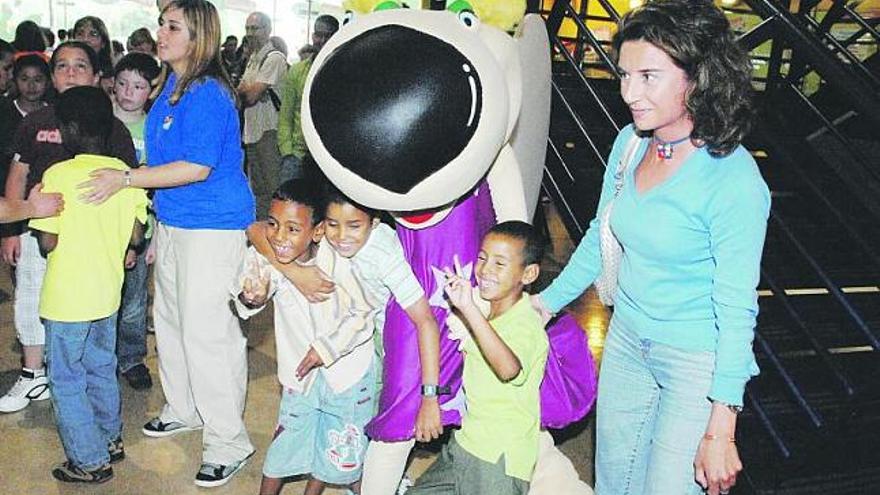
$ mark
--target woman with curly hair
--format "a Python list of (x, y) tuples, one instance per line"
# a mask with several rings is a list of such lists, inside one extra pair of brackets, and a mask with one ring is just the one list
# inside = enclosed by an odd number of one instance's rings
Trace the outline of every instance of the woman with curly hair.
[[(612, 43), (621, 75), (621, 93), (632, 114), (633, 124), (620, 131), (611, 152), (598, 206), (599, 213), (613, 200), (609, 226), (623, 250), (614, 302), (615, 308), (605, 346), (597, 403), (596, 494), (727, 494), (742, 467), (735, 442), (736, 414), (741, 410), (745, 384), (758, 371), (751, 348), (758, 309), (756, 289), (770, 203), (769, 191), (751, 155), (739, 144), (750, 127), (750, 67), (722, 12), (706, 0), (662, 0), (650, 2), (624, 16)], [(561, 275), (532, 302), (549, 317), (579, 295), (601, 274), (603, 250), (600, 246), (601, 215), (596, 217)]]

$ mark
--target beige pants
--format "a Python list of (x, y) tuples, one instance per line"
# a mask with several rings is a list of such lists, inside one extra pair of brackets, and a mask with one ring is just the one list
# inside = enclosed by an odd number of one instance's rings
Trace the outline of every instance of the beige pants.
[[(539, 435), (539, 451), (536, 467), (530, 484), (529, 495), (592, 495), (593, 491), (587, 484), (581, 481), (571, 461), (556, 447), (550, 434), (542, 430)], [(364, 470), (361, 491), (361, 495), (395, 495), (414, 441), (401, 442), (378, 442), (374, 441), (369, 444), (364, 463)]]
[(246, 247), (244, 231), (204, 230), (188, 230), (160, 225), (157, 237), (157, 257), (154, 275), (155, 281), (154, 319), (161, 381), (166, 401), (160, 417), (163, 422), (175, 421), (191, 426), (203, 425), (203, 461), (224, 465), (241, 460), (253, 451), (243, 419), (247, 381), (246, 339), (229, 305), (228, 293), (244, 257)]

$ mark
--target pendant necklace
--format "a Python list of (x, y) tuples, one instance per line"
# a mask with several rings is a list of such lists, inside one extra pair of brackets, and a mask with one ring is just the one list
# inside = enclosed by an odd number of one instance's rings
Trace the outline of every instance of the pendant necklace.
[(684, 142), (690, 139), (690, 135), (684, 137), (677, 140), (666, 142), (654, 135), (652, 139), (656, 145), (657, 157), (663, 160), (669, 160), (673, 158), (673, 151), (675, 146)]

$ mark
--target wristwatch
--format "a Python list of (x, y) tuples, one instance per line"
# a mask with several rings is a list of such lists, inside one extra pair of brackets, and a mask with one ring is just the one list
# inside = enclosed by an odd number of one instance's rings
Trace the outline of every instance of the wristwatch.
[(442, 395), (448, 395), (452, 392), (449, 386), (441, 386), (433, 384), (423, 384), (421, 387), (421, 395), (424, 397), (436, 397)]
[(712, 402), (720, 405), (727, 408), (731, 413), (737, 414), (741, 413), (743, 410), (743, 406), (734, 405), (726, 403), (721, 401), (713, 400)]

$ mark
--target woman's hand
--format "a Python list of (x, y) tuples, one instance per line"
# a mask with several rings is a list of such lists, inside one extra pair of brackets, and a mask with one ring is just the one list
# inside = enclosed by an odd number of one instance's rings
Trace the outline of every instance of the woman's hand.
[(726, 405), (715, 402), (713, 406), (707, 431), (698, 448), (694, 463), (695, 473), (695, 480), (706, 490), (709, 495), (724, 495), (735, 485), (737, 476), (742, 469), (742, 465), (736, 445), (732, 440), (735, 433), (736, 414), (728, 409)]
[(428, 442), (438, 438), (443, 432), (443, 428), (439, 404), (437, 397), (423, 397), (421, 403), (416, 422), (415, 433), (415, 439), (420, 442)]
[(84, 190), (79, 197), (83, 202), (94, 204), (99, 204), (104, 202), (124, 187), (125, 180), (123, 171), (118, 169), (104, 168), (90, 172), (90, 180), (80, 183), (77, 187)]

